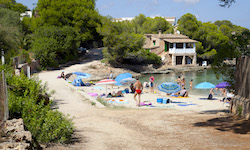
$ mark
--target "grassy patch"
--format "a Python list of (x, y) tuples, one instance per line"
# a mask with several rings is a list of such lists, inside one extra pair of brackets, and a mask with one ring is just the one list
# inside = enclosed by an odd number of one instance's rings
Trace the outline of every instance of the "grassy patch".
[(108, 107), (110, 105), (106, 102), (108, 101), (106, 101), (102, 98), (97, 98), (96, 100), (98, 101), (105, 106)]

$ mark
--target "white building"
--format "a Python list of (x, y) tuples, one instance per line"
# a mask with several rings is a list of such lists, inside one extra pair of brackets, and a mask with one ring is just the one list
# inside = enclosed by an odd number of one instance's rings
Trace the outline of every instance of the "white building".
[(198, 41), (190, 39), (189, 37), (184, 35), (178, 34), (161, 34), (161, 32), (158, 33), (160, 34), (145, 34), (146, 38), (146, 40), (145, 44), (143, 48), (158, 55), (162, 57), (162, 61), (167, 64), (175, 66), (176, 65), (188, 65), (193, 64), (191, 65), (196, 65), (197, 58), (196, 53), (196, 44)]
[(25, 13), (21, 13), (20, 16), (21, 16), (20, 19), (23, 20), (23, 17), (27, 17), (32, 18), (32, 11), (25, 11)]
[[(168, 21), (172, 26), (176, 25), (176, 17), (161, 17), (167, 20), (165, 21)], [(134, 19), (136, 17), (125, 17), (121, 18), (114, 18), (115, 23), (116, 22), (123, 21), (130, 21)], [(156, 18), (154, 17), (149, 17), (152, 18)]]

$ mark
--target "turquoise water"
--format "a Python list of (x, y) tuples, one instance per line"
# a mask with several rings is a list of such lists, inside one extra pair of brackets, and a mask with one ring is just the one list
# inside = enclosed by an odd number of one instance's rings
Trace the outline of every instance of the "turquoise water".
[[(183, 74), (184, 79), (185, 77), (186, 84), (185, 88), (190, 92), (190, 94), (199, 95), (197, 94), (201, 95), (208, 96), (210, 89), (195, 89), (195, 86), (200, 83), (203, 82), (209, 82), (215, 85), (216, 85), (222, 82), (226, 82), (221, 78), (223, 77), (217, 78), (216, 79), (216, 75), (212, 69), (207, 69), (202, 71), (197, 71), (178, 73), (160, 74), (150, 74), (142, 75), (139, 80), (143, 83), (146, 81), (148, 82), (150, 77), (153, 76), (154, 76), (155, 80), (154, 81), (155, 84), (159, 85), (164, 82), (172, 82), (176, 83), (176, 79)], [(190, 91), (189, 83), (191, 80), (192, 78), (193, 80), (193, 87), (191, 93)], [(221, 93), (218, 91), (214, 91), (215, 95), (217, 95)]]

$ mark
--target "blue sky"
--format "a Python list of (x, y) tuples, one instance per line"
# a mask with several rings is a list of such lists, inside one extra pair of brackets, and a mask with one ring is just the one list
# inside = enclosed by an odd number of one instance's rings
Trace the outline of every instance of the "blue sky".
[[(197, 19), (203, 22), (207, 22), (209, 21), (213, 22), (219, 20), (230, 20), (233, 24), (242, 26), (250, 29), (250, 10), (249, 8), (250, 4), (250, 0), (237, 0), (232, 6), (228, 8), (220, 7), (219, 4), (220, 4), (218, 0), (96, 0), (96, 7), (100, 14), (104, 16), (108, 15), (115, 18), (130, 17), (138, 16), (139, 14), (143, 14), (148, 17), (149, 16), (155, 16), (176, 17), (178, 20), (183, 14), (190, 13), (196, 15)], [(31, 9), (34, 8), (33, 3), (37, 3), (37, 0), (16, 0), (16, 2), (22, 3), (27, 6)]]

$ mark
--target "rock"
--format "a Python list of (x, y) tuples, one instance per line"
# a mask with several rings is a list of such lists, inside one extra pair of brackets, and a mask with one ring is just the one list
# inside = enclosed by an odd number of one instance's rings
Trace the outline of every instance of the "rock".
[(3, 133), (4, 131), (7, 136), (6, 138), (6, 142), (0, 143), (0, 149), (14, 149), (21, 150), (28, 149), (32, 140), (32, 136), (30, 132), (24, 130), (24, 126), (23, 119), (19, 118), (21, 119), (17, 119), (7, 120), (5, 123)]

